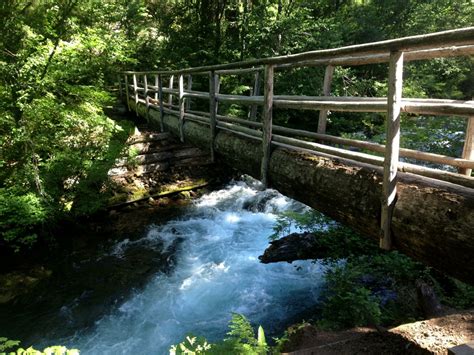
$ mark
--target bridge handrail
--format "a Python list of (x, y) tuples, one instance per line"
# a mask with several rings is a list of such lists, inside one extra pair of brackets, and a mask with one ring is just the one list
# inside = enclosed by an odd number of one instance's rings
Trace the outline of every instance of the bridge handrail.
[[(383, 185), (381, 230), (380, 246), (387, 249), (391, 246), (391, 214), (396, 201), (396, 181), (397, 171), (405, 171), (455, 183), (474, 188), (474, 179), (470, 176), (474, 165), (474, 101), (432, 99), (402, 98), (402, 74), (404, 62), (435, 58), (474, 55), (474, 27), (459, 29), (332, 49), (317, 50), (296, 54), (176, 70), (148, 71), (122, 71), (125, 81), (125, 95), (130, 110), (130, 100), (134, 101), (138, 113), (138, 104), (145, 104), (148, 116), (150, 108), (160, 109), (160, 128), (164, 129), (164, 113), (178, 115), (181, 140), (184, 141), (184, 123), (186, 119), (209, 125), (211, 138), (211, 156), (214, 160), (214, 143), (217, 128), (262, 141), (263, 155), (261, 169), (262, 182), (266, 185), (271, 145), (315, 151), (321, 154), (341, 157), (383, 167)], [(409, 149), (400, 148), (400, 116), (402, 112), (418, 114), (465, 116), (468, 120), (464, 150), (461, 158), (452, 157)], [(332, 78), (335, 66), (363, 65), (389, 62), (388, 97), (338, 97), (330, 96)], [(387, 112), (386, 145), (332, 136), (325, 133), (328, 110), (335, 111), (366, 112)], [(283, 70), (298, 67), (308, 67), (326, 65), (322, 96), (273, 95), (273, 78), (275, 70)], [(284, 108), (319, 110), (319, 120), (317, 133), (272, 125), (272, 106)], [(254, 74), (254, 86), (250, 96), (219, 94), (220, 75)], [(227, 102), (250, 106), (249, 120), (220, 115), (217, 111), (218, 102)], [(399, 156), (458, 167), (458, 174), (401, 162)], [(192, 75), (209, 75), (209, 92), (192, 90)], [(190, 110), (190, 98), (209, 101), (209, 113)], [(333, 147), (323, 143), (332, 143), (384, 154), (384, 157)], [(260, 95), (260, 74), (263, 70), (264, 76), (264, 94)], [(257, 106), (262, 106), (262, 122), (256, 122)], [(314, 139), (322, 143), (315, 143), (287, 136)], [(163, 77), (169, 77), (168, 88), (163, 87)], [(148, 85), (148, 76), (154, 76), (154, 85)], [(178, 76), (178, 89), (173, 89), (175, 76)], [(173, 95), (179, 99), (179, 105), (173, 105)], [(188, 79), (186, 90), (184, 83), (185, 74)], [(168, 94), (168, 103), (164, 99), (163, 94)]]
[[(373, 64), (372, 60), (378, 60), (375, 62), (389, 62), (388, 56), (390, 52), (400, 51), (407, 52), (415, 52), (409, 55), (409, 60), (427, 59), (427, 58), (439, 56), (439, 57), (448, 56), (451, 49), (443, 47), (472, 45), (474, 40), (474, 27), (467, 27), (459, 29), (450, 30), (427, 34), (369, 43), (341, 47), (333, 49), (314, 50), (296, 54), (255, 59), (231, 63), (211, 65), (198, 67), (175, 70), (147, 71), (125, 71), (124, 74), (136, 74), (140, 75), (149, 74), (194, 74), (198, 73), (205, 74), (210, 71), (250, 68), (265, 65), (286, 65), (294, 63), (310, 61), (325, 60), (317, 65), (326, 65), (331, 64), (328, 60), (340, 60), (342, 63), (335, 62), (335, 65), (354, 65), (353, 61), (357, 62), (360, 61), (364, 64)], [(462, 52), (465, 48), (461, 48), (457, 50)], [(446, 53), (441, 50), (444, 48)], [(437, 51), (429, 51), (435, 49)]]

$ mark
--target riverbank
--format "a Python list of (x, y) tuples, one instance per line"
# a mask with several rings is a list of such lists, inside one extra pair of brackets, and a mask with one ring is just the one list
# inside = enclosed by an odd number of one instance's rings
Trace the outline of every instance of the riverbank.
[[(448, 354), (448, 349), (473, 341), (474, 332), (474, 309), (449, 314), (439, 317), (405, 324), (383, 331), (379, 331), (373, 328), (365, 328), (361, 327), (337, 332), (323, 331), (316, 329), (309, 324), (303, 324), (298, 329), (294, 328), (290, 339), (283, 350), (283, 354), (294, 355), (344, 355), (363, 354), (368, 355), (391, 354), (420, 354), (424, 355), (433, 354)], [(472, 343), (469, 351), (469, 345), (464, 346), (464, 352), (458, 354), (472, 354)]]
[[(211, 164), (207, 154), (189, 148), (168, 135), (161, 135), (166, 139), (153, 140), (153, 135), (143, 123), (138, 122), (139, 127), (129, 139), (125, 154), (109, 172), (109, 181), (103, 185), (108, 188), (97, 193), (105, 196), (110, 195), (108, 206), (95, 213), (61, 221), (49, 228), (48, 237), (31, 249), (18, 252), (3, 250), (0, 261), (0, 335), (15, 339), (21, 339), (24, 345), (41, 342), (41, 336), (34, 335), (35, 324), (40, 324), (49, 335), (59, 338), (70, 334), (75, 329), (88, 328), (114, 304), (119, 304), (137, 289), (147, 284), (152, 276), (158, 273), (168, 273), (173, 269), (175, 252), (182, 240), (178, 237), (169, 245), (162, 245), (151, 249), (144, 246), (132, 248), (119, 258), (115, 255), (114, 246), (142, 238), (152, 225), (160, 224), (180, 216), (184, 208), (197, 198), (228, 183), (236, 175), (232, 170), (217, 164)], [(135, 154), (130, 161), (131, 150), (141, 154), (143, 160), (140, 164), (140, 154)], [(55, 325), (59, 322), (65, 326), (59, 328)], [(155, 161), (160, 153), (163, 159)], [(150, 154), (155, 160), (149, 163)]]

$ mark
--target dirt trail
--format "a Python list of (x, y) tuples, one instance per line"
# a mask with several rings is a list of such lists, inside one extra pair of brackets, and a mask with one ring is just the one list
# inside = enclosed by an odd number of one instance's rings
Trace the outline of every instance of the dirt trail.
[(290, 338), (290, 342), (285, 354), (298, 355), (324, 355), (383, 354), (448, 354), (448, 349), (458, 345), (467, 343), (474, 340), (474, 309), (446, 315), (442, 317), (405, 324), (382, 332), (369, 328), (357, 328), (340, 332), (327, 332), (319, 331), (310, 325), (303, 327)]

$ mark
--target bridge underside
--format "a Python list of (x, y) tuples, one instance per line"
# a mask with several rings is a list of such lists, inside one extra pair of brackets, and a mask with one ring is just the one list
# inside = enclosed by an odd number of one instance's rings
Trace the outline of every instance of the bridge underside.
[[(474, 284), (474, 190), (469, 188), (407, 173), (399, 173), (397, 200), (392, 219), (393, 247), (422, 262), (445, 272), (461, 280)], [(288, 196), (302, 202), (351, 227), (378, 242), (380, 234), (382, 183), (382, 168), (341, 158), (316, 154), (312, 152), (275, 147), (272, 151), (269, 169), (269, 186)], [(217, 134), (215, 142), (215, 151), (222, 162), (256, 178), (260, 178), (260, 170), (262, 147), (258, 141), (220, 130)], [(208, 126), (186, 120), (184, 127), (185, 141), (203, 148), (210, 148), (210, 135)], [(165, 128), (179, 137), (179, 127), (178, 118), (169, 115), (164, 118)], [(148, 118), (159, 123), (159, 112), (151, 109)], [(139, 111), (144, 117), (145, 107), (139, 104)]]

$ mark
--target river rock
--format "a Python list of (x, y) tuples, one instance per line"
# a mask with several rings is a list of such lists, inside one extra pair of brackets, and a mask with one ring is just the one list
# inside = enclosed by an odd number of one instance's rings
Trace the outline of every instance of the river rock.
[(274, 241), (270, 242), (270, 246), (265, 250), (263, 255), (259, 256), (259, 260), (263, 263), (268, 263), (284, 261), (290, 262), (297, 260), (321, 258), (322, 254), (320, 249), (320, 245), (317, 241), (317, 239), (314, 234), (305, 232), (306, 233), (293, 233)]

